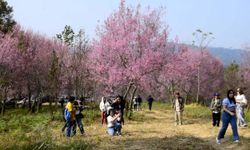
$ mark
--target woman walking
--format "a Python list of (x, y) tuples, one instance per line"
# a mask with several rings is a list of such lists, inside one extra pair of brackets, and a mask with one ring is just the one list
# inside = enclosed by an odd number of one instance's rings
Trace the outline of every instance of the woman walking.
[(221, 139), (225, 137), (224, 136), (228, 127), (229, 122), (230, 123), (232, 128), (233, 136), (233, 141), (235, 142), (239, 142), (239, 137), (237, 129), (236, 118), (236, 102), (234, 96), (234, 91), (232, 90), (228, 90), (227, 95), (227, 97), (223, 99), (222, 105), (223, 105), (222, 122), (222, 128), (220, 130), (218, 135), (216, 139), (216, 143), (219, 144), (221, 143)]
[(247, 100), (242, 90), (243, 89), (238, 88), (237, 90), (237, 94), (235, 98), (236, 100), (236, 104), (237, 120), (237, 125), (240, 127), (246, 127), (247, 125), (247, 124), (244, 118), (244, 109), (247, 105)]

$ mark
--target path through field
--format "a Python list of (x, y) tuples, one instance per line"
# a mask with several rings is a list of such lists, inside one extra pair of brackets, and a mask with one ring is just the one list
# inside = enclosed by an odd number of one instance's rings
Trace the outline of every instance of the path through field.
[[(110, 137), (106, 135), (106, 128), (98, 124), (86, 127), (87, 134), (83, 138), (87, 141), (95, 145), (97, 149), (118, 149), (143, 150), (148, 149), (152, 150), (161, 149), (202, 149), (200, 150), (215, 149), (221, 150), (230, 149), (236, 149), (241, 150), (246, 149), (250, 149), (249, 145), (250, 141), (250, 133), (249, 128), (240, 128), (239, 132), (241, 139), (239, 143), (233, 143), (231, 139), (232, 135), (231, 131), (231, 127), (229, 126), (226, 136), (221, 145), (217, 145), (215, 142), (215, 138), (218, 133), (219, 128), (215, 127), (212, 127), (211, 122), (208, 122), (208, 120), (195, 119), (191, 119), (184, 117), (184, 125), (180, 126), (175, 126), (173, 122), (173, 112), (170, 110), (152, 110), (151, 112), (147, 110), (143, 110), (138, 112), (134, 112), (141, 114), (142, 118), (135, 121), (129, 121), (125, 122), (123, 129), (123, 135), (121, 136)], [(74, 137), (79, 139), (79, 136)]]

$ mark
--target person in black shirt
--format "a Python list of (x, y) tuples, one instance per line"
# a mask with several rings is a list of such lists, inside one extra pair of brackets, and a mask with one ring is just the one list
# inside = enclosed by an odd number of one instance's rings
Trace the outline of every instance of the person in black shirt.
[(141, 110), (141, 107), (142, 99), (139, 94), (137, 97), (138, 109)]
[(147, 100), (148, 102), (149, 109), (151, 112), (152, 106), (152, 104), (154, 100), (152, 96), (150, 94)]

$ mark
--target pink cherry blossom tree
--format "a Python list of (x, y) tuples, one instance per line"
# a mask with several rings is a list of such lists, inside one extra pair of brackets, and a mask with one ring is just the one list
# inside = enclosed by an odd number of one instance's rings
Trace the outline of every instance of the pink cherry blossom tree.
[[(8, 77), (10, 81), (10, 84), (8, 84), (12, 91), (20, 91), (17, 93), (22, 93), (29, 96), (29, 107), (31, 110), (31, 95), (38, 95), (42, 92), (48, 92), (49, 87), (50, 83), (48, 82), (49, 76), (49, 71), (51, 67), (52, 61), (52, 52), (55, 51), (59, 58), (58, 59), (60, 63), (67, 64), (66, 57), (68, 52), (68, 48), (59, 43), (44, 36), (36, 34), (31, 31), (26, 31), (22, 29), (19, 25), (14, 27), (13, 31), (1, 36), (0, 51), (1, 63), (0, 61), (1, 66), (6, 66), (8, 69)], [(58, 75), (58, 80), (62, 76)]]
[(135, 9), (130, 7), (126, 7), (124, 1), (121, 1), (119, 9), (112, 14), (105, 20), (104, 25), (98, 27), (97, 33), (98, 39), (93, 40), (92, 47), (93, 51), (90, 55), (90, 61), (89, 63), (94, 79), (105, 87), (107, 93), (117, 92), (132, 84), (135, 90), (139, 87), (144, 88), (150, 85), (146, 77), (150, 74), (161, 69), (164, 62), (168, 57), (167, 40), (168, 34), (167, 27), (163, 25), (160, 19), (161, 11), (159, 10), (152, 10), (148, 9), (145, 13), (141, 13), (140, 5)]

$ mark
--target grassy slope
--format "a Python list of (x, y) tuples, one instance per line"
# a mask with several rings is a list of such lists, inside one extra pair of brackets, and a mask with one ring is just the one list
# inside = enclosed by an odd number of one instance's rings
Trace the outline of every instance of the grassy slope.
[[(5, 117), (0, 119), (0, 149), (70, 149), (118, 149), (160, 149), (206, 149), (248, 149), (250, 146), (250, 132), (249, 128), (240, 128), (239, 132), (241, 140), (238, 144), (231, 141), (231, 129), (230, 126), (225, 137), (221, 145), (215, 145), (215, 138), (218, 133), (219, 128), (211, 126), (210, 112), (208, 108), (192, 105), (186, 107), (184, 115), (184, 125), (175, 127), (174, 124), (173, 112), (167, 104), (153, 103), (153, 109), (151, 112), (147, 110), (144, 103), (143, 111), (135, 112), (132, 120), (128, 121), (126, 120), (125, 125), (123, 128), (123, 135), (118, 137), (109, 137), (106, 133), (106, 126), (101, 127), (98, 109), (94, 110), (86, 110), (84, 123), (86, 132), (84, 136), (77, 135), (70, 139), (65, 137), (61, 130), (63, 123), (60, 119), (59, 110), (55, 121), (51, 121), (46, 109), (41, 113), (33, 115), (29, 114), (23, 115), (27, 112), (23, 110), (15, 110), (9, 111)], [(250, 120), (250, 116), (248, 112), (248, 120)]]

